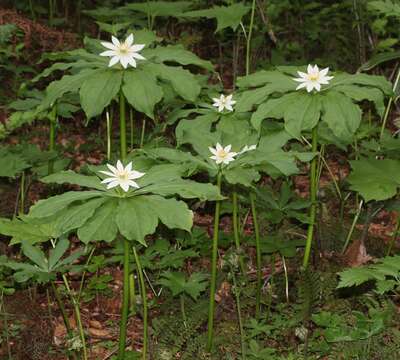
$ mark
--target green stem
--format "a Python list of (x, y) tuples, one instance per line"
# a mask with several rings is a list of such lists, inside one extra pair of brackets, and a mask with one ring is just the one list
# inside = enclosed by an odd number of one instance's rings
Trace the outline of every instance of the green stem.
[(6, 339), (7, 349), (8, 359), (11, 360), (12, 360), (11, 348), (11, 344), (9, 340), (9, 330), (7, 316), (7, 311), (4, 306), (4, 293), (2, 289), (1, 293), (0, 298), (1, 311), (4, 311), (4, 319), (3, 321), (4, 325), (5, 341)]
[(146, 125), (146, 119), (143, 119), (141, 133), (140, 144), (140, 148), (143, 148), (144, 142), (145, 133)]
[(233, 226), (234, 238), (236, 249), (237, 254), (239, 258), (239, 263), (243, 276), (246, 273), (243, 259), (242, 254), (240, 242), (240, 238), (238, 220), (239, 220), (238, 209), (238, 198), (237, 193), (235, 190), (232, 195), (232, 199), (233, 211), (232, 218)]
[(25, 183), (26, 175), (25, 171), (22, 171), (22, 173), (20, 181), (20, 208), (19, 212), (20, 214), (24, 214), (25, 208)]
[(134, 316), (136, 313), (136, 292), (135, 277), (134, 273), (133, 273), (129, 275), (129, 280), (130, 288), (129, 286), (130, 292), (130, 306), (131, 312)]
[(125, 353), (127, 333), (127, 325), (129, 313), (129, 277), (130, 251), (130, 244), (128, 240), (122, 238), (124, 254), (123, 259), (123, 291), (122, 306), (120, 327), (118, 359), (123, 360), (125, 357)]
[(133, 150), (134, 146), (134, 125), (133, 110), (130, 106), (129, 112), (130, 124), (130, 149)]
[(185, 299), (184, 294), (181, 294), (180, 297), (180, 304), (182, 317), (185, 329), (187, 326), (187, 319), (185, 309)]
[(120, 102), (119, 100), (120, 108), (120, 157), (123, 162), (126, 158), (127, 152), (126, 131), (126, 103), (125, 98), (122, 91), (120, 93)]
[(234, 269), (231, 265), (232, 276), (234, 289), (235, 298), (236, 300), (237, 312), (239, 327), (241, 342), (241, 350), (242, 360), (246, 360), (245, 336), (243, 328), (243, 323), (241, 313), (240, 293), (236, 279)]
[[(311, 203), (309, 217), (310, 222), (308, 228), (306, 244), (304, 256), (303, 261), (303, 268), (306, 269), (308, 265), (312, 244), (314, 232), (314, 228), (316, 215), (317, 187), (318, 189), (317, 172), (317, 158), (319, 157), (314, 157), (311, 162), (310, 177), (310, 199)], [(312, 152), (317, 152), (318, 142), (318, 126), (315, 126), (312, 131)]]
[[(85, 281), (85, 279), (87, 271), (85, 270), (84, 270), (81, 278), (79, 290), (77, 298), (78, 303), (79, 302), (81, 298)], [(96, 248), (94, 245), (93, 248), (91, 250), (87, 260), (85, 264), (85, 267), (87, 267), (91, 260), (96, 249)]]
[(250, 198), (252, 213), (253, 222), (256, 244), (256, 256), (257, 276), (256, 299), (256, 319), (259, 319), (260, 315), (261, 297), (262, 276), (261, 265), (261, 254), (260, 235), (255, 202), (255, 198), (253, 193), (251, 193)]
[(143, 339), (142, 360), (146, 360), (148, 343), (148, 311), (147, 296), (144, 278), (143, 271), (140, 260), (135, 247), (133, 247), (133, 251), (137, 269), (137, 273), (138, 273), (141, 290), (143, 309)]
[(394, 232), (389, 243), (389, 245), (387, 251), (386, 256), (390, 256), (391, 252), (396, 241), (397, 237), (399, 233), (400, 227), (400, 216), (398, 216), (397, 219), (397, 224)]
[[(388, 117), (390, 113), (391, 107), (393, 103), (393, 97), (390, 97), (390, 98), (386, 107), (382, 124), (380, 134), (380, 139), (381, 141), (385, 130)], [(395, 81), (393, 86), (393, 90), (396, 94), (397, 89), (400, 79), (400, 68), (397, 73)]]
[(249, 29), (247, 37), (246, 52), (246, 74), (247, 76), (250, 72), (250, 61), (251, 41), (253, 29), (254, 19), (255, 12), (256, 0), (253, 0), (252, 5), (251, 15)]
[[(214, 219), (214, 227), (212, 249), (211, 272), (210, 296), (209, 301), (208, 324), (207, 350), (211, 353), (213, 342), (213, 327), (214, 323), (215, 301), (216, 282), (217, 272), (217, 261), (218, 249), (219, 227), (219, 222), (221, 201), (216, 201)], [(217, 186), (220, 192), (221, 188), (222, 174), (220, 171), (217, 176)]]
[(54, 11), (53, 6), (53, 0), (49, 0), (49, 26), (52, 27), (53, 23), (53, 15)]
[(106, 113), (106, 117), (107, 135), (107, 160), (109, 160), (111, 159), (112, 141), (111, 132), (112, 134), (112, 118), (110, 118), (110, 115), (108, 111)]
[[(54, 118), (50, 120), (49, 142), (49, 151), (53, 152), (55, 150), (55, 146), (56, 126), (56, 119), (54, 115)], [(54, 160), (49, 160), (48, 167), (48, 174), (52, 174), (54, 171)]]
[(36, 15), (34, 10), (33, 1), (34, 0), (29, 0), (29, 7), (33, 21), (36, 21)]
[(342, 255), (345, 252), (350, 241), (356, 225), (360, 216), (363, 204), (363, 200), (361, 200), (359, 204), (358, 209), (355, 215), (350, 229), (345, 241), (345, 243), (342, 249)]
[(68, 281), (65, 275), (62, 275), (62, 277), (65, 287), (73, 305), (76, 321), (78, 328), (80, 337), (82, 344), (83, 358), (84, 360), (88, 360), (88, 357), (86, 343), (84, 331), (81, 317), (80, 312), (80, 308), (79, 303), (72, 293), (71, 289), (70, 289)]

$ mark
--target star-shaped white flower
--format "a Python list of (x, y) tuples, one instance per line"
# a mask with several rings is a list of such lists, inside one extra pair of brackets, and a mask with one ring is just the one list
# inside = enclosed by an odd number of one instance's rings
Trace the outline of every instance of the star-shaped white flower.
[(297, 90), (304, 88), (306, 88), (307, 92), (311, 92), (314, 88), (319, 92), (321, 89), (321, 85), (327, 85), (332, 78), (333, 80), (333, 76), (327, 76), (329, 69), (328, 67), (324, 69), (319, 70), (318, 65), (313, 66), (309, 64), (307, 68), (307, 73), (302, 72), (298, 71), (300, 77), (292, 79), (295, 81), (300, 82), (296, 89)]
[(247, 152), (250, 151), (256, 150), (257, 146), (258, 145), (249, 145), (251, 146), (245, 145), (243, 148), (238, 154), (239, 155)]
[(233, 105), (237, 102), (232, 99), (233, 95), (232, 94), (230, 95), (225, 96), (224, 94), (221, 94), (219, 98), (213, 98), (212, 100), (214, 101), (213, 106), (218, 108), (218, 112), (222, 112), (225, 109), (229, 111), (233, 111)]
[(218, 143), (217, 143), (215, 148), (209, 147), (210, 152), (214, 155), (210, 157), (210, 158), (214, 160), (217, 164), (221, 164), (221, 163), (225, 164), (229, 164), (231, 162), (235, 160), (235, 158), (234, 158), (237, 154), (236, 152), (232, 152), (230, 151), (232, 147), (231, 145), (227, 145), (225, 148)]
[(144, 44), (137, 44), (133, 45), (134, 39), (133, 34), (130, 34), (122, 44), (116, 37), (112, 36), (112, 42), (101, 42), (101, 44), (109, 50), (102, 52), (99, 56), (104, 56), (111, 57), (109, 64), (109, 68), (110, 67), (120, 62), (123, 67), (126, 68), (130, 65), (133, 67), (136, 67), (136, 59), (145, 60), (145, 58), (137, 52), (142, 50), (145, 46)]
[(132, 169), (132, 161), (125, 167), (123, 166), (122, 162), (118, 159), (116, 167), (109, 164), (106, 165), (111, 172), (105, 171), (99, 171), (106, 175), (110, 176), (102, 181), (103, 184), (108, 184), (106, 189), (110, 189), (119, 186), (126, 192), (129, 190), (129, 187), (137, 188), (141, 187), (133, 180), (140, 178), (146, 174), (139, 172)]

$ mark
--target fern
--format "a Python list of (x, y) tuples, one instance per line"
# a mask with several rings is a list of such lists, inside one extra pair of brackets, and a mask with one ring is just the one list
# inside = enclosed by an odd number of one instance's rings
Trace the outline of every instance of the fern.
[(370, 281), (375, 281), (375, 291), (379, 294), (383, 294), (392, 290), (400, 286), (400, 256), (394, 256), (392, 257), (386, 257), (380, 260), (375, 264), (367, 266), (348, 269), (339, 273), (340, 279), (337, 288), (345, 288), (360, 285)]
[(303, 320), (308, 322), (316, 305), (319, 301), (321, 292), (321, 280), (318, 272), (313, 272), (308, 268), (302, 273), (299, 285), (298, 296), (298, 302), (300, 306), (301, 310), (300, 312)]

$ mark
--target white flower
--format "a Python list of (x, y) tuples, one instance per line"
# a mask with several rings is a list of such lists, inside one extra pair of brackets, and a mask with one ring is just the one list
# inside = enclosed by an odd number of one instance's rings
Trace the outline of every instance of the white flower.
[(131, 33), (122, 44), (116, 37), (112, 36), (112, 43), (108, 42), (101, 42), (102, 45), (108, 49), (111, 49), (101, 53), (100, 56), (104, 56), (111, 57), (109, 64), (109, 68), (110, 67), (120, 62), (123, 67), (127, 69), (128, 64), (136, 68), (136, 59), (145, 60), (145, 58), (137, 52), (142, 50), (145, 46), (144, 44), (139, 44), (133, 45), (134, 37)]
[(108, 169), (112, 172), (104, 171), (99, 171), (102, 173), (111, 177), (109, 177), (102, 181), (103, 184), (108, 184), (106, 189), (110, 189), (119, 186), (126, 192), (129, 190), (129, 187), (139, 188), (139, 184), (132, 180), (140, 178), (146, 174), (139, 172), (132, 169), (132, 161), (125, 167), (123, 166), (122, 162), (118, 159), (116, 167), (109, 164), (107, 164)]
[(229, 111), (233, 111), (233, 107), (232, 107), (236, 102), (237, 101), (232, 100), (233, 95), (232, 94), (230, 95), (224, 96), (226, 95), (221, 94), (219, 98), (213, 98), (212, 100), (214, 101), (213, 106), (218, 108), (218, 112), (222, 112), (225, 109)]
[(314, 88), (318, 91), (322, 90), (321, 89), (321, 85), (327, 85), (332, 78), (333, 80), (333, 76), (327, 76), (328, 72), (329, 72), (329, 68), (319, 70), (318, 65), (313, 66), (309, 64), (307, 68), (307, 73), (302, 72), (298, 71), (299, 77), (292, 80), (302, 83), (297, 86), (296, 90), (303, 89), (301, 88), (306, 88), (307, 92), (311, 92)]
[(210, 152), (214, 155), (209, 158), (215, 160), (216, 164), (222, 164), (220, 163), (226, 164), (228, 164), (236, 159), (233, 158), (238, 154), (236, 152), (232, 152), (230, 151), (232, 146), (230, 145), (226, 146), (225, 148), (223, 147), (218, 143), (217, 143), (215, 148), (209, 147)]
[(249, 145), (251, 146), (245, 145), (242, 150), (238, 153), (238, 155), (242, 154), (246, 152), (255, 150), (257, 147), (257, 145)]

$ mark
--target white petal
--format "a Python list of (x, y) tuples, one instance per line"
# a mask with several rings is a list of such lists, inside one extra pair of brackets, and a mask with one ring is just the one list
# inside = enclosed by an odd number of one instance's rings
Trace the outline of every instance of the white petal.
[(218, 112), (222, 112), (224, 109), (224, 105), (222, 104), (220, 104), (218, 108)]
[(127, 164), (125, 168), (125, 169), (127, 172), (131, 172), (132, 170), (132, 162), (131, 162)]
[(141, 60), (145, 60), (147, 59), (140, 54), (135, 52), (131, 54), (131, 57)]
[(114, 175), (117, 173), (117, 168), (113, 166), (110, 164), (106, 164), (109, 169)]
[(230, 104), (232, 105), (236, 104), (237, 101), (233, 100), (231, 100)]
[(229, 153), (232, 147), (232, 145), (227, 145), (224, 149), (225, 152), (228, 153)]
[(307, 92), (311, 92), (313, 90), (314, 86), (311, 82), (307, 83), (306, 86)]
[(215, 148), (209, 147), (209, 151), (213, 154), (216, 155), (217, 154), (217, 150)]
[(119, 159), (117, 162), (117, 166), (116, 166), (118, 170), (118, 171), (122, 172), (120, 171), (124, 171), (124, 167), (121, 161)]
[(307, 68), (307, 71), (309, 74), (313, 72), (313, 67), (310, 63)]
[(143, 177), (146, 174), (138, 171), (132, 170), (128, 176), (128, 178), (129, 180), (136, 179)]
[(144, 44), (134, 44), (136, 45), (132, 45), (130, 48), (130, 50), (134, 52), (138, 52), (142, 50), (146, 45)]
[(104, 174), (108, 176), (115, 177), (115, 174), (110, 172), (104, 171), (99, 171), (99, 172)]
[(225, 107), (228, 111), (233, 111), (233, 106), (232, 108), (231, 104), (226, 104)]
[(107, 185), (107, 189), (110, 189), (116, 187), (120, 185), (119, 183), (120, 182), (116, 180), (112, 182), (111, 182)]
[(132, 57), (124, 56), (120, 58), (120, 62), (122, 66), (126, 69), (127, 68), (131, 58)]
[(116, 54), (117, 53), (113, 50), (108, 50), (106, 51), (105, 51), (99, 54), (101, 56), (106, 56), (110, 57), (111, 56), (115, 56)]
[(325, 68), (320, 70), (320, 76), (322, 77), (327, 75), (329, 71), (329, 67)]
[(134, 58), (132, 56), (129, 60), (128, 64), (135, 68), (136, 68), (137, 64)]
[(102, 45), (107, 48), (112, 50), (116, 50), (116, 46), (112, 43), (108, 42), (101, 42)]
[(118, 47), (121, 46), (120, 41), (114, 36), (112, 36), (112, 43), (116, 46)]
[(118, 180), (114, 177), (109, 177), (111, 178), (107, 178), (100, 182), (104, 184), (117, 181), (118, 183)]
[(319, 83), (315, 83), (314, 86), (314, 88), (318, 91), (322, 90), (321, 89), (321, 85)]
[(307, 86), (307, 82), (304, 82), (300, 84), (296, 87), (296, 90), (298, 90), (306, 87)]
[(216, 150), (219, 151), (223, 150), (223, 148), (220, 143), (217, 143), (216, 146)]
[(129, 186), (131, 186), (135, 188), (140, 188), (140, 186), (135, 182), (131, 180), (128, 180), (127, 182)]
[(115, 56), (111, 58), (108, 66), (111, 67), (116, 64), (120, 61), (120, 58), (117, 56)]
[(132, 33), (126, 38), (125, 43), (125, 44), (127, 47), (131, 47), (132, 43), (133, 45), (134, 38)]
[(119, 184), (122, 189), (126, 192), (129, 190), (129, 183), (127, 182), (120, 182), (120, 184)]

